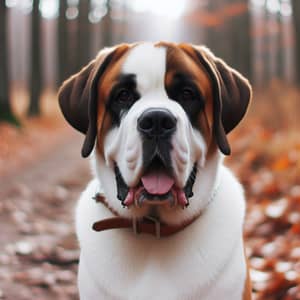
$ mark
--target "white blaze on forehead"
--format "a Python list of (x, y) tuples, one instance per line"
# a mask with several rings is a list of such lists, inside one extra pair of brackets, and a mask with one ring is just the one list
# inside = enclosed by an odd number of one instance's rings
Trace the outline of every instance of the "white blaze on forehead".
[(143, 43), (131, 49), (123, 65), (122, 69), (122, 73), (127, 74), (135, 74), (137, 81), (137, 87), (140, 93), (148, 92), (154, 89), (162, 89), (164, 92), (164, 81), (166, 69), (166, 48), (162, 47), (155, 47), (153, 43)]

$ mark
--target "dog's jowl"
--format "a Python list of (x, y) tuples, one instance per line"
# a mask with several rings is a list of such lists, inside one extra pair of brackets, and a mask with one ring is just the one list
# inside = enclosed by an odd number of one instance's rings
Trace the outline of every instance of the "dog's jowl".
[(59, 92), (59, 103), (66, 120), (86, 136), (81, 150), (84, 157), (91, 155), (95, 178), (89, 183), (79, 200), (76, 211), (76, 228), (81, 250), (78, 281), (80, 298), (84, 300), (109, 299), (173, 299), (229, 300), (252, 299), (242, 233), (245, 208), (243, 189), (229, 170), (223, 166), (223, 156), (231, 154), (227, 134), (236, 127), (245, 114), (251, 97), (251, 89), (247, 80), (204, 47), (187, 44), (160, 43), (148, 43), (124, 44), (102, 50), (91, 63), (64, 83)]

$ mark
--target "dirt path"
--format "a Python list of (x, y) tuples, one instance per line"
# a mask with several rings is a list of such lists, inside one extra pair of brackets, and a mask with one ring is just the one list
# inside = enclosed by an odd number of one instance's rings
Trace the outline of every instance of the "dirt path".
[(0, 222), (1, 226), (0, 237), (0, 299), (18, 300), (33, 299), (41, 300), (56, 299), (77, 299), (76, 280), (76, 272), (78, 256), (78, 249), (74, 233), (73, 214), (75, 201), (90, 176), (88, 160), (83, 160), (80, 156), (82, 137), (72, 132), (63, 140), (51, 146), (46, 153), (31, 164), (0, 179)]

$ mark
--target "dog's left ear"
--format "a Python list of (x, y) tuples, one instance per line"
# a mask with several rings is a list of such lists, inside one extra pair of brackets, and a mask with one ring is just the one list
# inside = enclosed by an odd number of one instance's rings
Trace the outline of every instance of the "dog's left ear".
[(213, 132), (219, 147), (223, 154), (229, 155), (231, 150), (227, 139), (226, 134), (236, 127), (245, 114), (252, 96), (252, 89), (247, 79), (243, 77), (240, 73), (230, 67), (223, 61), (212, 54), (207, 48), (199, 46), (195, 46), (197, 57), (208, 73), (212, 82), (214, 107), (213, 112)]
[(85, 138), (81, 153), (83, 157), (87, 157), (91, 152), (94, 146), (97, 133), (97, 113), (98, 101), (104, 101), (104, 99), (98, 99), (98, 85), (101, 78), (104, 73), (113, 60), (117, 60), (123, 53), (127, 49), (127, 45), (121, 45), (111, 48), (106, 48), (99, 53), (97, 57), (86, 66), (78, 73), (72, 76), (64, 82), (59, 91), (58, 95), (60, 107), (65, 118), (75, 129), (85, 134)]

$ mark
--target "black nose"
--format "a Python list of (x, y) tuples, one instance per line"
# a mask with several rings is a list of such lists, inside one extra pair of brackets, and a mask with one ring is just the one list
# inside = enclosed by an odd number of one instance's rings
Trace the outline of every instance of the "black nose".
[(162, 138), (170, 136), (176, 129), (176, 123), (177, 121), (175, 117), (168, 109), (160, 108), (150, 108), (143, 112), (138, 119), (137, 123), (137, 127), (140, 133), (142, 133), (145, 137), (150, 138), (154, 138), (158, 137)]

